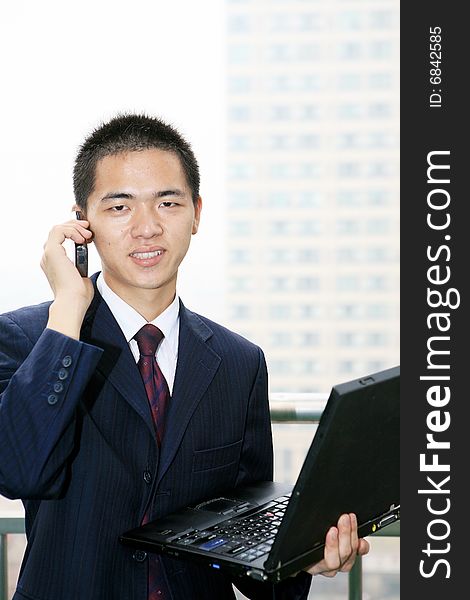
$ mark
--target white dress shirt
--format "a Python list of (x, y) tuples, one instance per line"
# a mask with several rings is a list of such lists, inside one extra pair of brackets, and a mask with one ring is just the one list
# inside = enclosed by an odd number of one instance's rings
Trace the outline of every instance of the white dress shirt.
[[(157, 317), (151, 323), (160, 329), (165, 336), (156, 351), (156, 359), (169, 387), (170, 395), (172, 395), (177, 362), (179, 335), (179, 298), (176, 294), (173, 302)], [(133, 339), (135, 335), (148, 321), (114, 292), (106, 283), (101, 272), (97, 279), (97, 289), (107, 304), (120, 327), (128, 343), (136, 362), (138, 362), (140, 356), (137, 342)]]

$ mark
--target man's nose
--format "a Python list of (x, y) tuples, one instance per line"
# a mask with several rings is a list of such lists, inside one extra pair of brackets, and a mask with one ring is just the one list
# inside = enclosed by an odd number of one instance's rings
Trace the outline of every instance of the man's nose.
[(158, 210), (155, 206), (140, 206), (134, 213), (131, 228), (131, 232), (134, 237), (138, 237), (149, 238), (160, 235), (163, 233), (162, 225)]

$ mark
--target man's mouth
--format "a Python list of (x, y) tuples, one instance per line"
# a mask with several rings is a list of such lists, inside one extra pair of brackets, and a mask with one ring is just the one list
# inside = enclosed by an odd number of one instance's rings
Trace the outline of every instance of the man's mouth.
[(148, 252), (134, 252), (130, 254), (130, 256), (135, 258), (144, 260), (146, 259), (150, 259), (163, 254), (163, 250), (154, 250), (156, 251)]

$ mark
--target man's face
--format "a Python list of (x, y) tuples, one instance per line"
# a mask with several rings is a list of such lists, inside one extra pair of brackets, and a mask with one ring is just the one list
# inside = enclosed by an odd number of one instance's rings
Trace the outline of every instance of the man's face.
[(107, 156), (99, 161), (96, 168), (95, 187), (87, 202), (87, 214), (96, 247), (101, 259), (104, 277), (110, 288), (129, 303), (136, 297), (141, 297), (143, 290), (158, 290), (171, 300), (175, 292), (178, 268), (188, 249), (192, 234), (197, 232), (201, 208), (200, 197), (195, 207), (179, 158), (174, 153), (156, 149), (150, 149)]

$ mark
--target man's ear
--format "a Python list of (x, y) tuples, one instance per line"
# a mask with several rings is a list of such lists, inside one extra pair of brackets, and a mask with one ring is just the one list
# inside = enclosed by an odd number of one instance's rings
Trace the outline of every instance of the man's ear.
[(194, 205), (194, 218), (193, 222), (192, 233), (193, 235), (197, 233), (199, 225), (201, 212), (202, 210), (202, 199), (199, 195), (196, 202)]

